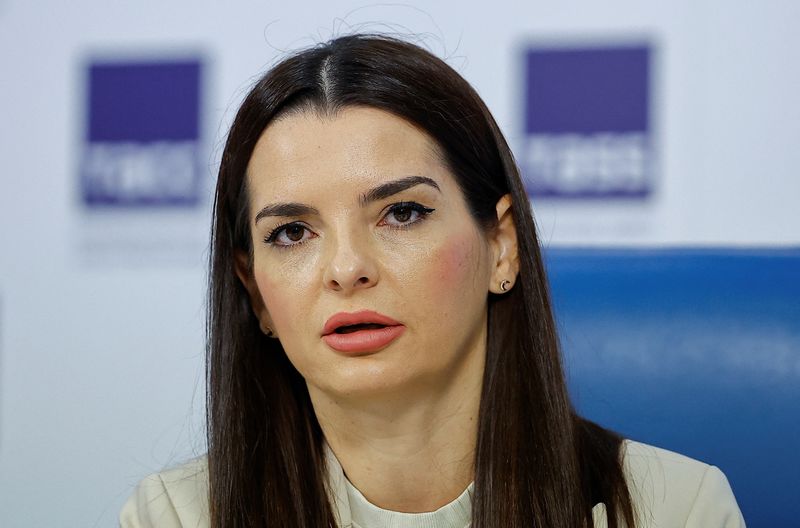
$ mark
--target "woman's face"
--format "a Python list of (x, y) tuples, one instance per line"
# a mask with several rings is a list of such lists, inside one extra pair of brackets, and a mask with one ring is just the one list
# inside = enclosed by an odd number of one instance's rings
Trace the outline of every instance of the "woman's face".
[[(501, 279), (515, 280), (516, 249), (513, 221), (506, 218), (496, 232), (486, 233), (474, 222), (454, 178), (439, 157), (437, 146), (426, 134), (395, 115), (373, 108), (349, 107), (328, 118), (304, 111), (285, 116), (271, 123), (258, 140), (247, 169), (254, 251), (252, 275), (247, 274), (245, 255), (238, 255), (237, 272), (247, 287), (258, 319), (274, 331), (293, 365), (305, 379), (310, 388), (340, 397), (441, 387), (463, 378), (464, 371), (482, 371), (485, 351), (488, 291), (497, 291)], [(499, 212), (507, 207), (506, 198), (497, 204)], [(362, 322), (368, 326), (340, 326)]]

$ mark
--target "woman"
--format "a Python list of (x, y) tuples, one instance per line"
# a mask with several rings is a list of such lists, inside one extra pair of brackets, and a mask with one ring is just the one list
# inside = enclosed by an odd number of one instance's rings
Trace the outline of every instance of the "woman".
[(285, 59), (263, 77), (245, 99), (230, 130), (219, 173), (212, 238), (209, 310), (207, 456), (144, 480), (121, 513), (122, 526), (304, 527), (447, 526), (499, 527), (658, 526), (738, 526), (744, 524), (724, 475), (717, 469), (672, 453), (626, 440), (576, 415), (566, 391), (545, 276), (529, 204), (510, 150), (489, 111), (472, 88), (444, 62), (414, 45), (381, 36), (346, 36)]

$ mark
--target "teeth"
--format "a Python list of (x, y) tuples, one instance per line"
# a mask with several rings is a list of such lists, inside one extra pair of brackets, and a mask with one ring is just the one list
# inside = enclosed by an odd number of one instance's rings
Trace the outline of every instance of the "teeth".
[(385, 325), (378, 324), (374, 323), (364, 323), (362, 324), (350, 325), (337, 328), (335, 332), (341, 334), (345, 334), (355, 332), (361, 330), (376, 329), (383, 328)]

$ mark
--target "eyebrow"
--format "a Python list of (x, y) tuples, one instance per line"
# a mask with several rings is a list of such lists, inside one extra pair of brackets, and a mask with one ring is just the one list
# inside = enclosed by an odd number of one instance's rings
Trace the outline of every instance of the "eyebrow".
[(275, 204), (270, 204), (261, 209), (254, 219), (256, 223), (261, 219), (267, 217), (280, 217), (297, 216), (317, 214), (319, 213), (316, 208), (300, 203), (277, 203)]
[[(359, 198), (359, 203), (362, 208), (372, 202), (384, 199), (418, 185), (427, 185), (441, 192), (439, 185), (432, 178), (421, 176), (410, 176), (385, 183), (373, 188), (362, 194)], [(280, 217), (311, 215), (318, 215), (319, 211), (315, 207), (302, 203), (291, 202), (287, 203), (281, 203), (269, 204), (261, 209), (255, 217), (255, 224), (262, 218), (275, 216)]]
[(410, 188), (422, 184), (430, 186), (441, 192), (437, 183), (431, 178), (420, 176), (410, 176), (382, 184), (372, 189), (361, 195), (359, 202), (362, 207), (367, 205), (372, 202), (381, 200)]

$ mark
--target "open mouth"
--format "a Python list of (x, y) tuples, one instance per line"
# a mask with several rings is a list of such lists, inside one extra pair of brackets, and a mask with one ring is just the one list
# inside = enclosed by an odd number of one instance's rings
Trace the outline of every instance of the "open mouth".
[(406, 326), (388, 316), (370, 310), (361, 310), (353, 313), (341, 312), (330, 317), (323, 326), (321, 338), (329, 348), (346, 355), (360, 356), (382, 350), (402, 335), (406, 331)]
[(386, 325), (383, 325), (375, 323), (359, 323), (361, 324), (347, 325), (339, 327), (335, 330), (335, 333), (340, 334), (347, 334), (359, 331), (360, 330), (369, 330), (385, 328)]

